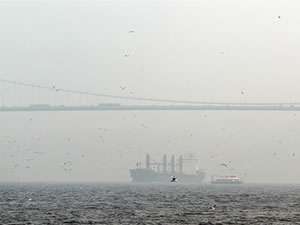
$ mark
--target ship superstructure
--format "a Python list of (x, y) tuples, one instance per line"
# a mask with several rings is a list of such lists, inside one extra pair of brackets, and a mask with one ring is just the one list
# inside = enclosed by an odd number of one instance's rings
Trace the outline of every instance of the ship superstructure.
[(201, 170), (195, 167), (193, 173), (187, 173), (185, 170), (185, 164), (187, 163), (191, 164), (192, 162), (196, 166), (198, 162), (197, 158), (191, 157), (183, 157), (181, 154), (177, 160), (174, 155), (172, 155), (170, 161), (167, 160), (167, 155), (164, 155), (162, 161), (157, 161), (152, 158), (148, 153), (146, 157), (145, 167), (143, 168), (141, 163), (137, 163), (137, 168), (130, 170), (131, 177), (133, 182), (170, 182), (171, 177), (173, 176), (177, 177), (178, 183), (201, 183), (205, 177), (205, 173)]

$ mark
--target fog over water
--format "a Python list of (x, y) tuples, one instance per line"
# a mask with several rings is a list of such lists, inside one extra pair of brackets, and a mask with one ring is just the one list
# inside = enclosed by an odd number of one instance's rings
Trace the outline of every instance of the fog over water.
[[(0, 1), (0, 79), (12, 80), (65, 89), (70, 89), (125, 96), (197, 101), (240, 102), (300, 102), (299, 82), (300, 16), (300, 2), (279, 0), (249, 1), (230, 0), (174, 1), (131, 0), (119, 1), (24, 1)], [(206, 173), (206, 183), (214, 175), (238, 175), (246, 182), (299, 183), (300, 159), (300, 112), (259, 111), (100, 111), (96, 112), (0, 112), (0, 181), (130, 181), (129, 168), (135, 168), (138, 161), (144, 163), (146, 153), (158, 160), (165, 154), (193, 154), (199, 158), (200, 166)], [(64, 94), (8, 84), (0, 83), (0, 106), (40, 104), (63, 105), (95, 105), (100, 103), (149, 104), (142, 102)], [(221, 163), (226, 163), (228, 168), (221, 167)]]
[[(1, 141), (1, 181), (130, 181), (128, 169), (136, 167), (136, 162), (144, 163), (147, 152), (157, 160), (161, 160), (163, 154), (179, 154), (194, 153), (200, 159), (200, 167), (204, 169), (207, 175), (206, 181), (210, 181), (210, 175), (221, 175), (236, 174), (240, 176), (247, 182), (299, 182), (299, 137), (300, 129), (297, 125), (299, 121), (299, 116), (295, 116), (290, 112), (278, 112), (274, 113), (264, 112), (204, 112), (200, 111), (174, 112), (161, 111), (157, 112), (139, 112), (131, 111), (127, 112), (59, 112), (1, 113)], [(228, 169), (219, 165), (222, 163), (228, 164)]]

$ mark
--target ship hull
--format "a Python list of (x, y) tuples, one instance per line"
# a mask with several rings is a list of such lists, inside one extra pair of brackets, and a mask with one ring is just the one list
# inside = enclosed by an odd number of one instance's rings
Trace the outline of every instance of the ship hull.
[(213, 181), (210, 183), (215, 184), (243, 184), (243, 182), (241, 181)]
[(170, 182), (172, 176), (176, 177), (179, 183), (194, 183), (198, 184), (202, 183), (203, 179), (204, 179), (205, 175), (202, 171), (196, 174), (186, 174), (172, 173), (174, 174), (168, 173), (159, 173), (149, 169), (139, 168), (136, 169), (131, 169), (130, 171), (131, 177), (133, 182), (150, 183), (156, 182), (159, 183), (166, 183)]

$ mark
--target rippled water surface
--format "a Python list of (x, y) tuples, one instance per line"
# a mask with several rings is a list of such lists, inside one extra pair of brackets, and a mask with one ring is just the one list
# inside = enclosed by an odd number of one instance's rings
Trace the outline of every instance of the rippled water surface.
[[(186, 186), (177, 184), (155, 185), (111, 184), (0, 184), (0, 224), (300, 224), (300, 186), (292, 185), (273, 186), (263, 185), (218, 186), (207, 185), (195, 186)], [(215, 210), (209, 208), (216, 204)]]

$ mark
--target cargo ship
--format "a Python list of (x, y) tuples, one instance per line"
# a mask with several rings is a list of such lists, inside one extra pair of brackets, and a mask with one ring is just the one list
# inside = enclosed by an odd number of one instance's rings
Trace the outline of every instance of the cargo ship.
[[(140, 182), (149, 183), (153, 182), (162, 183), (170, 182), (172, 176), (176, 177), (178, 183), (202, 183), (203, 179), (205, 178), (205, 174), (202, 170), (197, 168), (198, 160), (195, 158), (190, 156), (186, 157), (180, 156), (177, 160), (173, 154), (169, 163), (167, 160), (167, 155), (164, 155), (162, 161), (157, 162), (157, 161), (151, 158), (149, 154), (146, 154), (146, 161), (144, 169), (141, 163), (136, 164), (137, 168), (130, 170), (130, 174), (133, 182)], [(185, 163), (194, 164), (194, 170), (191, 174), (184, 171), (185, 166), (184, 165)]]
[(212, 179), (211, 183), (214, 184), (242, 184), (243, 182), (239, 177), (235, 176), (228, 176), (218, 177), (214, 176), (216, 177), (212, 177)]

